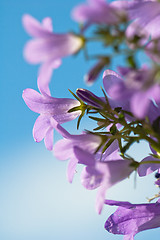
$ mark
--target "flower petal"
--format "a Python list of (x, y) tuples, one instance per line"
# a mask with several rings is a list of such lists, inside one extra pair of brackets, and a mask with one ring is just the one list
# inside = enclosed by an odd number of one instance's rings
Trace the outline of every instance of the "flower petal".
[(47, 30), (50, 32), (53, 32), (52, 19), (49, 17), (47, 17), (43, 19), (42, 22), (42, 26)]
[(66, 160), (70, 158), (72, 156), (73, 152), (72, 147), (71, 149), (72, 144), (71, 142), (66, 140), (67, 139), (63, 139), (61, 140), (60, 140), (57, 142), (56, 143), (54, 146), (54, 156), (60, 160)]
[(53, 127), (51, 126), (47, 131), (44, 138), (44, 142), (47, 149), (47, 150), (52, 151), (53, 147)]
[[(153, 164), (155, 163), (149, 163), (145, 164), (140, 164), (140, 166), (138, 168), (138, 173), (140, 177), (145, 176), (149, 174), (150, 174), (156, 170), (160, 168), (160, 162), (159, 164), (157, 163)], [(152, 162), (159, 160), (158, 158), (154, 158), (151, 156), (149, 156), (145, 158), (140, 162), (150, 161), (154, 161)]]
[(41, 66), (39, 70), (39, 74), (38, 81), (37, 80), (38, 87), (41, 93), (44, 95), (46, 94), (50, 96), (51, 94), (50, 95), (49, 85), (52, 75), (53, 70), (57, 68), (61, 65), (61, 60), (59, 59), (56, 60), (44, 62)]
[(54, 48), (54, 44), (52, 40), (52, 37), (48, 37), (50, 38), (38, 38), (28, 41), (24, 48), (24, 56), (27, 61), (32, 64), (37, 64), (42, 62), (49, 61), (49, 60), (59, 58), (58, 56), (54, 56), (53, 50)]
[(91, 190), (95, 189), (101, 185), (103, 178), (103, 174), (93, 167), (91, 167), (93, 166), (89, 167), (88, 166), (84, 168), (81, 174), (81, 182), (84, 187), (89, 190)]
[(90, 152), (85, 151), (80, 148), (76, 146), (74, 148), (73, 146), (73, 151), (75, 155), (76, 159), (77, 159), (79, 164), (83, 164), (89, 166), (94, 166), (95, 162), (95, 160), (93, 154), (89, 153)]
[(120, 206), (115, 212), (115, 213), (110, 216), (107, 220), (105, 224), (105, 229), (110, 232), (114, 234), (118, 234), (129, 235), (124, 237), (126, 238), (124, 239), (133, 239), (133, 237), (136, 233), (149, 229), (160, 227), (160, 203), (137, 204), (131, 204), (126, 202), (106, 200), (105, 203), (109, 205), (113, 205)]
[(146, 92), (140, 91), (136, 93), (132, 96), (131, 101), (131, 110), (136, 117), (140, 119), (146, 118), (144, 117), (147, 115), (149, 107), (151, 100), (147, 97), (148, 93)]
[(50, 36), (50, 32), (47, 28), (42, 26), (39, 21), (38, 21), (30, 15), (29, 14), (25, 14), (24, 16), (23, 14), (22, 21), (23, 25), (25, 29), (31, 36), (36, 37), (46, 37)]
[(78, 159), (73, 158), (69, 161), (67, 171), (67, 178), (70, 183), (72, 183), (73, 179), (74, 176), (76, 172), (77, 160)]
[(34, 125), (33, 130), (33, 136), (35, 141), (38, 142), (42, 141), (42, 140), (46, 135), (46, 134), (49, 129), (51, 125), (50, 123), (50, 119), (48, 117), (41, 115), (37, 118), (37, 119)]

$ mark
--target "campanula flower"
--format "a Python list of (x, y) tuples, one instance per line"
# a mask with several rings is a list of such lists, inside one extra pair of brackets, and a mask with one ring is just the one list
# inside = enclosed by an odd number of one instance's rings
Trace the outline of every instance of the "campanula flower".
[[(118, 155), (117, 151), (110, 152), (110, 154), (107, 153), (107, 149), (106, 152), (107, 154), (104, 153), (102, 157), (99, 156), (99, 160), (95, 155), (88, 152), (79, 147), (75, 147), (74, 150), (75, 155), (79, 162), (80, 164), (81, 162), (86, 165), (82, 172), (81, 179), (82, 185), (87, 189), (92, 190), (98, 187), (98, 191), (96, 199), (96, 209), (99, 214), (101, 213), (104, 203), (106, 192), (109, 188), (128, 177), (132, 172), (135, 168), (130, 165), (132, 163), (128, 160), (124, 160)], [(89, 163), (88, 165), (88, 161), (89, 159)]]
[(40, 114), (35, 123), (33, 129), (33, 136), (36, 142), (40, 142), (44, 138), (45, 143), (46, 147), (48, 150), (52, 150), (53, 146), (53, 130), (55, 127), (55, 121), (56, 121), (61, 124), (70, 121), (74, 119), (79, 115), (81, 111), (71, 112), (73, 113), (68, 113), (68, 110), (76, 106), (79, 106), (79, 101), (73, 99), (65, 98), (55, 98), (50, 96), (49, 88), (45, 85), (41, 79), (40, 77), (38, 81), (38, 85), (40, 92), (40, 93), (32, 89), (25, 89), (22, 96), (26, 104), (31, 110)]
[(88, 4), (81, 4), (73, 9), (72, 15), (75, 20), (82, 23), (87, 23), (87, 25), (94, 24), (114, 24), (118, 22), (119, 22), (121, 16), (120, 11), (118, 11), (104, 0), (88, 0)]
[(132, 1), (131, 4), (128, 5), (128, 13), (131, 19), (136, 21), (136, 29), (137, 27), (141, 28), (141, 30), (146, 32), (150, 35), (152, 39), (156, 39), (159, 38), (160, 34), (159, 26), (160, 18), (160, 3), (157, 1), (147, 1), (144, 0), (140, 1)]
[(84, 40), (80, 37), (72, 33), (66, 33), (61, 34), (53, 33), (52, 20), (48, 18), (43, 19), (42, 23), (41, 23), (31, 16), (27, 14), (23, 16), (22, 22), (23, 20), (23, 25), (27, 33), (31, 35), (33, 39), (28, 41), (24, 49), (24, 56), (27, 61), (32, 64), (37, 64), (41, 63), (42, 65), (39, 73), (44, 75), (43, 76), (48, 79), (45, 81), (49, 81), (48, 78), (50, 78), (53, 69), (58, 67), (61, 63), (61, 58), (74, 54), (80, 50), (84, 43)]
[(116, 234), (120, 234), (124, 235), (124, 240), (134, 240), (134, 236), (138, 233), (145, 230), (160, 227), (160, 203), (137, 204), (132, 204), (128, 202), (115, 201), (111, 200), (105, 200), (105, 204), (109, 205), (113, 206), (111, 205), (119, 206), (117, 210), (108, 218), (105, 224), (105, 229), (111, 233)]
[(103, 75), (103, 81), (104, 87), (106, 91), (113, 100), (119, 101), (123, 103), (124, 102), (129, 102), (131, 111), (137, 118), (142, 119), (149, 115), (149, 112), (153, 110), (150, 109), (154, 106), (152, 99), (153, 100), (157, 103), (159, 103), (160, 101), (160, 86), (158, 83), (154, 83), (154, 79), (155, 75), (154, 71), (144, 67), (139, 70), (135, 70), (127, 68), (123, 69), (122, 67), (121, 72), (121, 74), (122, 72), (125, 79), (125, 80), (119, 75), (113, 71), (109, 70), (106, 70)]

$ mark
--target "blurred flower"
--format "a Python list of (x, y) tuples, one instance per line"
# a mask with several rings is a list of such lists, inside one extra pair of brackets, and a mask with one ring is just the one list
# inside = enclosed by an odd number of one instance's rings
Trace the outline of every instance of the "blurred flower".
[(159, 23), (160, 21), (160, 3), (157, 1), (147, 1), (144, 0), (140, 1), (131, 1), (129, 5), (128, 6), (128, 11), (130, 19), (137, 21), (135, 27), (141, 28), (142, 32), (146, 32), (150, 35), (152, 39), (155, 39), (159, 37), (160, 35)]
[(160, 62), (160, 58), (159, 54), (160, 50), (160, 40), (158, 39), (154, 40), (153, 40), (148, 43), (145, 48), (145, 51), (148, 56), (155, 62), (159, 64)]
[(51, 73), (51, 69), (55, 69), (55, 65), (60, 65), (61, 61), (60, 59), (67, 56), (74, 54), (78, 51), (80, 50), (84, 43), (84, 40), (80, 37), (72, 33), (60, 34), (53, 33), (52, 24), (51, 18), (47, 18), (43, 19), (42, 24), (30, 15), (26, 14), (25, 16), (24, 14), (22, 21), (23, 21), (23, 25), (25, 29), (34, 39), (30, 40), (26, 45), (24, 49), (24, 56), (26, 60), (30, 63), (35, 64), (42, 63), (43, 65), (41, 67), (40, 72), (44, 74), (44, 79), (47, 73), (47, 77), (51, 77), (51, 74), (48, 75), (48, 68)]
[(87, 25), (94, 24), (114, 24), (119, 22), (123, 14), (122, 14), (120, 10), (117, 11), (117, 10), (104, 0), (88, 0), (88, 4), (81, 4), (73, 9), (72, 15), (75, 20), (82, 23), (86, 23)]
[(150, 110), (151, 112), (151, 108), (153, 105), (153, 99), (156, 103), (160, 103), (160, 88), (159, 84), (155, 83), (154, 84), (155, 73), (153, 69), (149, 69), (145, 67), (144, 67), (139, 70), (137, 70), (126, 68), (119, 68), (120, 71), (121, 69), (121, 74), (125, 77), (124, 81), (121, 76), (114, 72), (110, 70), (106, 70), (103, 75), (103, 81), (104, 87), (106, 91), (112, 99), (117, 101), (124, 102), (130, 102), (130, 108), (133, 113), (137, 118), (142, 119), (149, 115)]
[(136, 48), (144, 46), (148, 41), (149, 39), (149, 34), (144, 28), (142, 29), (139, 25), (137, 20), (136, 20), (129, 24), (129, 25), (126, 30), (125, 34), (126, 36), (126, 40), (129, 47), (129, 48), (133, 49), (137, 49)]
[(110, 61), (109, 57), (102, 57), (102, 58), (97, 61), (97, 62), (89, 71), (85, 76), (84, 79), (86, 83), (86, 84), (91, 85), (95, 82), (100, 74), (104, 67), (110, 63)]
[(133, 240), (135, 235), (139, 232), (149, 229), (160, 227), (160, 203), (138, 204), (132, 204), (128, 202), (115, 201), (111, 200), (105, 200), (105, 204), (119, 206), (117, 210), (108, 218), (105, 224), (105, 229), (109, 232), (115, 234), (123, 234), (124, 236), (124, 240)]

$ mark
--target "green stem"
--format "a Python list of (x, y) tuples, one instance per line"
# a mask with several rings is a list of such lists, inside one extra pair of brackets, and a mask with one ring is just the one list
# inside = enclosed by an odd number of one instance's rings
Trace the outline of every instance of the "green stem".
[(153, 160), (149, 161), (145, 161), (139, 162), (139, 165), (144, 164), (151, 164), (149, 163), (154, 164), (160, 164), (160, 160), (151, 161)]

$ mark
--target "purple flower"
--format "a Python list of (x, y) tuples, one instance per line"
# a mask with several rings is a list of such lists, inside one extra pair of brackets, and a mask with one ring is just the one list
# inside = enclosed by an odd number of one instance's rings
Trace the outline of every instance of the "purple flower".
[[(85, 89), (78, 88), (76, 91), (77, 95), (81, 100), (89, 105), (90, 105), (97, 108), (101, 109), (103, 108), (108, 109), (112, 108), (113, 109), (118, 107), (124, 109), (122, 110), (130, 111), (128, 102), (122, 102), (116, 101), (110, 98), (108, 98), (108, 102), (107, 103), (105, 97), (99, 97), (94, 94), (90, 91)], [(133, 120), (133, 117), (128, 116), (125, 118), (129, 121)], [(123, 126), (119, 124), (116, 125), (118, 128), (121, 127)], [(111, 126), (110, 124), (107, 128), (108, 132)]]
[[(95, 134), (88, 133), (84, 133), (77, 135), (73, 135), (67, 132), (63, 127), (58, 124), (58, 127), (56, 127), (56, 130), (65, 138), (60, 140), (54, 145), (54, 156), (60, 160), (69, 160), (67, 172), (67, 178), (69, 182), (72, 182), (73, 180), (74, 175), (76, 171), (76, 167), (78, 163), (88, 165), (92, 164), (92, 162), (90, 162), (90, 158), (83, 159), (85, 160), (83, 161), (79, 161), (79, 160), (75, 153), (75, 147), (77, 147), (81, 148), (89, 154), (93, 154), (97, 160), (98, 161), (102, 156), (102, 148), (100, 147), (102, 143), (102, 140), (105, 145), (105, 141), (99, 136)], [(107, 149), (105, 152), (105, 156), (108, 156), (108, 160), (112, 152), (116, 152), (115, 153), (118, 159), (118, 142), (114, 141)], [(96, 152), (97, 148), (99, 148), (100, 149)], [(106, 137), (106, 141), (107, 143), (107, 139)]]
[(126, 35), (126, 38), (128, 46), (132, 49), (136, 49), (137, 47), (141, 47), (145, 45), (148, 42), (149, 38), (149, 33), (144, 29), (140, 28), (137, 20), (134, 21), (127, 27), (125, 35)]
[[(160, 169), (160, 163), (156, 163), (158, 162), (156, 161), (159, 161), (160, 162), (160, 158), (159, 160), (158, 156), (156, 157), (154, 157), (151, 155), (152, 156), (148, 156), (146, 157), (142, 160), (140, 165), (137, 170), (138, 170), (138, 173), (140, 177), (145, 176), (152, 173), (153, 172), (158, 169)], [(151, 147), (152, 154), (154, 154), (156, 156), (157, 154), (157, 152), (152, 148)], [(153, 162), (151, 163), (146, 163), (148, 162)]]
[[(72, 33), (60, 34), (53, 33), (52, 24), (51, 18), (47, 18), (43, 19), (42, 24), (36, 20), (36, 19), (31, 16), (27, 14), (23, 16), (23, 25), (25, 29), (34, 39), (30, 40), (26, 45), (24, 49), (24, 56), (27, 61), (33, 64), (43, 63), (40, 69), (40, 73), (44, 75), (44, 77), (47, 78), (46, 82), (51, 77), (52, 69), (56, 68), (60, 65), (61, 61), (60, 59), (69, 55), (71, 55), (75, 53), (83, 46), (84, 42), (84, 40), (80, 37)], [(49, 75), (48, 73), (49, 70)]]
[(88, 104), (97, 108), (103, 108), (101, 107), (105, 105), (105, 104), (104, 100), (106, 99), (102, 98), (101, 98), (97, 96), (90, 91), (85, 89), (78, 88), (76, 91), (77, 95), (82, 101), (87, 103)]
[(112, 1), (111, 5), (120, 10), (126, 11), (125, 12), (128, 18), (128, 20), (132, 21), (129, 25), (126, 30), (126, 36), (129, 47), (133, 49), (138, 46), (142, 46), (142, 45), (146, 44), (149, 39), (150, 35), (152, 40), (154, 39), (158, 39), (160, 35), (159, 25), (160, 19), (160, 3), (157, 1), (150, 1), (142, 0), (140, 1)]
[(76, 21), (84, 23), (87, 23), (87, 25), (94, 24), (114, 24), (118, 22), (119, 22), (121, 16), (120, 11), (116, 11), (116, 9), (110, 5), (105, 2), (107, 1), (103, 0), (88, 0), (88, 4), (82, 4), (74, 8), (72, 14), (73, 17)]
[(151, 41), (147, 44), (147, 45), (145, 49), (147, 51), (145, 51), (146, 53), (154, 62), (159, 63), (160, 63), (160, 58), (159, 54), (160, 48), (160, 43), (159, 39)]
[[(160, 34), (159, 26), (160, 18), (160, 3), (156, 1), (145, 1), (141, 0), (143, 1), (132, 1), (131, 4), (128, 5), (128, 13), (130, 17), (130, 19), (135, 20), (136, 20), (136, 26), (135, 24), (136, 29), (137, 27), (141, 28), (141, 29), (143, 33), (144, 31), (150, 35), (152, 39), (154, 39), (159, 38)], [(130, 26), (129, 27), (130, 29)]]
[[(140, 164), (140, 166), (138, 168), (138, 173), (140, 177), (145, 176), (152, 173), (153, 172), (158, 169), (160, 169), (160, 163), (157, 163), (155, 162), (158, 161), (160, 162), (160, 159), (152, 156), (147, 156), (149, 157), (145, 157), (141, 162), (143, 163), (144, 162), (144, 164)], [(145, 163), (145, 162), (149, 162), (147, 161), (151, 161), (154, 163)]]
[(92, 190), (96, 188), (99, 188), (98, 193), (96, 199), (96, 209), (99, 214), (101, 213), (104, 203), (106, 191), (112, 186), (128, 177), (132, 172), (134, 168), (130, 166), (131, 161), (127, 160), (123, 160), (118, 154), (117, 151), (110, 152), (110, 154), (106, 151), (103, 156), (98, 155), (100, 156), (99, 157), (82, 149), (78, 147), (75, 147), (74, 150), (75, 155), (78, 160), (79, 163), (82, 163), (86, 165), (82, 172), (81, 179), (82, 185), (87, 189)]
[(76, 118), (81, 112), (82, 111), (71, 112), (73, 113), (68, 113), (68, 110), (74, 107), (79, 105), (79, 102), (76, 100), (65, 98), (54, 98), (50, 96), (50, 92), (48, 86), (45, 85), (41, 79), (42, 78), (39, 78), (38, 83), (38, 88), (39, 86), (40, 93), (32, 89), (25, 89), (22, 96), (26, 104), (31, 110), (40, 114), (35, 123), (33, 129), (33, 136), (36, 142), (40, 142), (44, 138), (45, 145), (48, 150), (52, 150), (53, 146), (53, 129), (55, 128), (56, 122), (60, 123), (61, 124), (72, 120)]
[(160, 203), (138, 204), (132, 204), (128, 202), (115, 201), (111, 200), (105, 200), (105, 204), (110, 205), (114, 205), (119, 206), (117, 210), (108, 218), (105, 224), (105, 229), (111, 233), (116, 234), (123, 234), (125, 240), (133, 240), (135, 235), (139, 232), (149, 229), (160, 227)]
[(157, 174), (156, 172), (155, 177), (156, 179), (155, 184), (160, 187), (160, 168), (159, 168)]
[(154, 71), (151, 70), (144, 67), (143, 69), (137, 70), (122, 68), (121, 69), (121, 74), (122, 72), (125, 78), (125, 82), (121, 76), (114, 72), (110, 70), (106, 70), (103, 75), (103, 81), (104, 87), (106, 91), (113, 100), (120, 101), (121, 103), (126, 102), (130, 102), (130, 108), (133, 113), (137, 118), (142, 119), (148, 114), (149, 116), (149, 112), (153, 110), (150, 109), (155, 107), (152, 100), (156, 100), (156, 103), (160, 102), (160, 88), (159, 84), (155, 83), (154, 82)]
[(76, 171), (76, 167), (78, 163), (78, 159), (76, 157), (74, 153), (74, 147), (77, 146), (81, 147), (92, 153), (94, 153), (98, 147), (101, 143), (101, 137), (91, 134), (83, 133), (79, 135), (72, 135), (68, 133), (65, 129), (60, 126), (57, 130), (64, 138), (64, 139), (58, 141), (54, 146), (54, 156), (60, 160), (69, 160), (67, 172), (67, 178), (69, 182), (72, 182), (73, 180), (74, 175)]
[(96, 63), (89, 71), (84, 77), (85, 83), (88, 85), (92, 85), (96, 80), (105, 66), (106, 64), (107, 66), (110, 62), (110, 59), (106, 57), (106, 58), (104, 57), (100, 59), (96, 62)]

